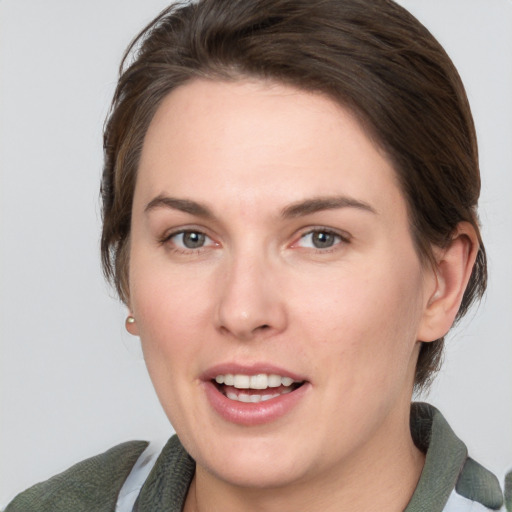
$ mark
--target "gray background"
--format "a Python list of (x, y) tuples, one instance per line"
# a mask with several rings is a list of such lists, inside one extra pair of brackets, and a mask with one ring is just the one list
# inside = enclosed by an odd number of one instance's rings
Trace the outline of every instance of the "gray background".
[[(63, 0), (4, 0), (0, 2), (0, 334), (1, 349), (0, 505), (4, 505), (16, 492), (114, 444), (133, 438), (164, 440), (172, 431), (155, 397), (142, 360), (138, 342), (123, 331), (125, 312), (103, 281), (98, 257), (99, 215), (98, 188), (102, 162), (101, 130), (116, 80), (117, 69), (123, 50), (133, 36), (167, 4), (162, 0), (90, 0), (86, 2)], [(512, 462), (512, 4), (507, 0), (401, 0), (432, 31), (452, 56), (467, 86), (479, 135), (483, 181), (481, 214), (491, 273), (487, 299), (449, 339), (446, 364), (427, 400), (440, 407), (475, 458), (501, 475)]]

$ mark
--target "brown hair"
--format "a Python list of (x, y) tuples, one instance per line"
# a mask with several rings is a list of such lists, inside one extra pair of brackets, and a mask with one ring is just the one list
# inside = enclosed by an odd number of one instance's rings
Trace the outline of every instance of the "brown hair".
[[(131, 212), (137, 169), (145, 134), (154, 114), (164, 97), (177, 87), (195, 78), (231, 80), (246, 76), (267, 79), (326, 94), (355, 113), (367, 132), (392, 160), (409, 208), (411, 231), (419, 254), (425, 264), (433, 261), (432, 246), (445, 247), (459, 222), (466, 221), (473, 225), (480, 239), (476, 209), (480, 190), (480, 181), (475, 130), (464, 87), (452, 62), (435, 38), (408, 12), (390, 0), (202, 0), (198, 2), (171, 5), (139, 34), (129, 47), (121, 63), (120, 77), (104, 132), (105, 161), (101, 191), (103, 204), (102, 260), (105, 274), (115, 285), (122, 300), (128, 301), (128, 264)], [(415, 384), (417, 388), (425, 387), (440, 364), (444, 339), (422, 344), (417, 366)], [(486, 260), (484, 248), (482, 244), (457, 318), (463, 316), (474, 300), (482, 295), (486, 286)]]

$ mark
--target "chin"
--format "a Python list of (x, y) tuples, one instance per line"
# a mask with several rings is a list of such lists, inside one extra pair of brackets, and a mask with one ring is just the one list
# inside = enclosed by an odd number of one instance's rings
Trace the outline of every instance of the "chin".
[(260, 458), (256, 457), (249, 459), (242, 460), (238, 457), (231, 457), (228, 463), (221, 466), (216, 460), (214, 467), (210, 466), (206, 466), (206, 470), (217, 478), (231, 485), (244, 488), (261, 489), (268, 489), (284, 487), (299, 481), (304, 477), (306, 472), (301, 470), (302, 465), (292, 460), (287, 462), (275, 456), (270, 458), (264, 457)]
[(300, 480), (307, 474), (307, 461), (302, 457), (306, 454), (297, 448), (305, 443), (298, 440), (294, 441), (289, 436), (287, 441), (278, 436), (274, 438), (269, 438), (264, 436), (230, 437), (223, 442), (212, 434), (211, 441), (200, 447), (193, 448), (189, 451), (198, 465), (216, 478), (237, 487), (260, 489), (265, 488), (279, 488)]

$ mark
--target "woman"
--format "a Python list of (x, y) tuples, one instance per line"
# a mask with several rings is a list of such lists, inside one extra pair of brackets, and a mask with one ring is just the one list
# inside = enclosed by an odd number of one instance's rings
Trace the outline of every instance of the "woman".
[(6, 510), (99, 510), (135, 506), (134, 510), (441, 510), (499, 509), (503, 500), (495, 478), (470, 458), (439, 412), (427, 405), (410, 406), (413, 389), (425, 387), (439, 365), (444, 335), (486, 287), (486, 263), (476, 213), (480, 185), (474, 127), (462, 84), (449, 58), (428, 32), (405, 11), (389, 1), (207, 1), (167, 9), (141, 36), (134, 61), (123, 69), (105, 132), (105, 164), (102, 188), (104, 222), (102, 242), (103, 267), (130, 311), (125, 327), (140, 338), (149, 372), (162, 405), (178, 435), (165, 446), (148, 476), (144, 442), (120, 446), (20, 495)]

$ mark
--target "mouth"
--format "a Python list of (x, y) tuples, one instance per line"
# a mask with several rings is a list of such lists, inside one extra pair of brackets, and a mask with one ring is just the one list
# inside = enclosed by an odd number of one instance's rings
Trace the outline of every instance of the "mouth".
[(311, 396), (312, 384), (301, 375), (292, 373), (268, 363), (258, 363), (250, 365), (242, 365), (234, 363), (226, 363), (209, 369), (201, 377), (205, 396), (211, 408), (216, 415), (229, 423), (244, 426), (259, 426), (273, 423), (281, 418), (288, 417), (296, 410), (300, 410), (301, 404), (307, 404), (308, 397)]
[(291, 377), (272, 374), (259, 373), (254, 375), (240, 374), (220, 374), (215, 376), (211, 381), (218, 391), (231, 401), (256, 404), (257, 403), (274, 400), (282, 396), (293, 392), (305, 384), (305, 381), (295, 380)]

